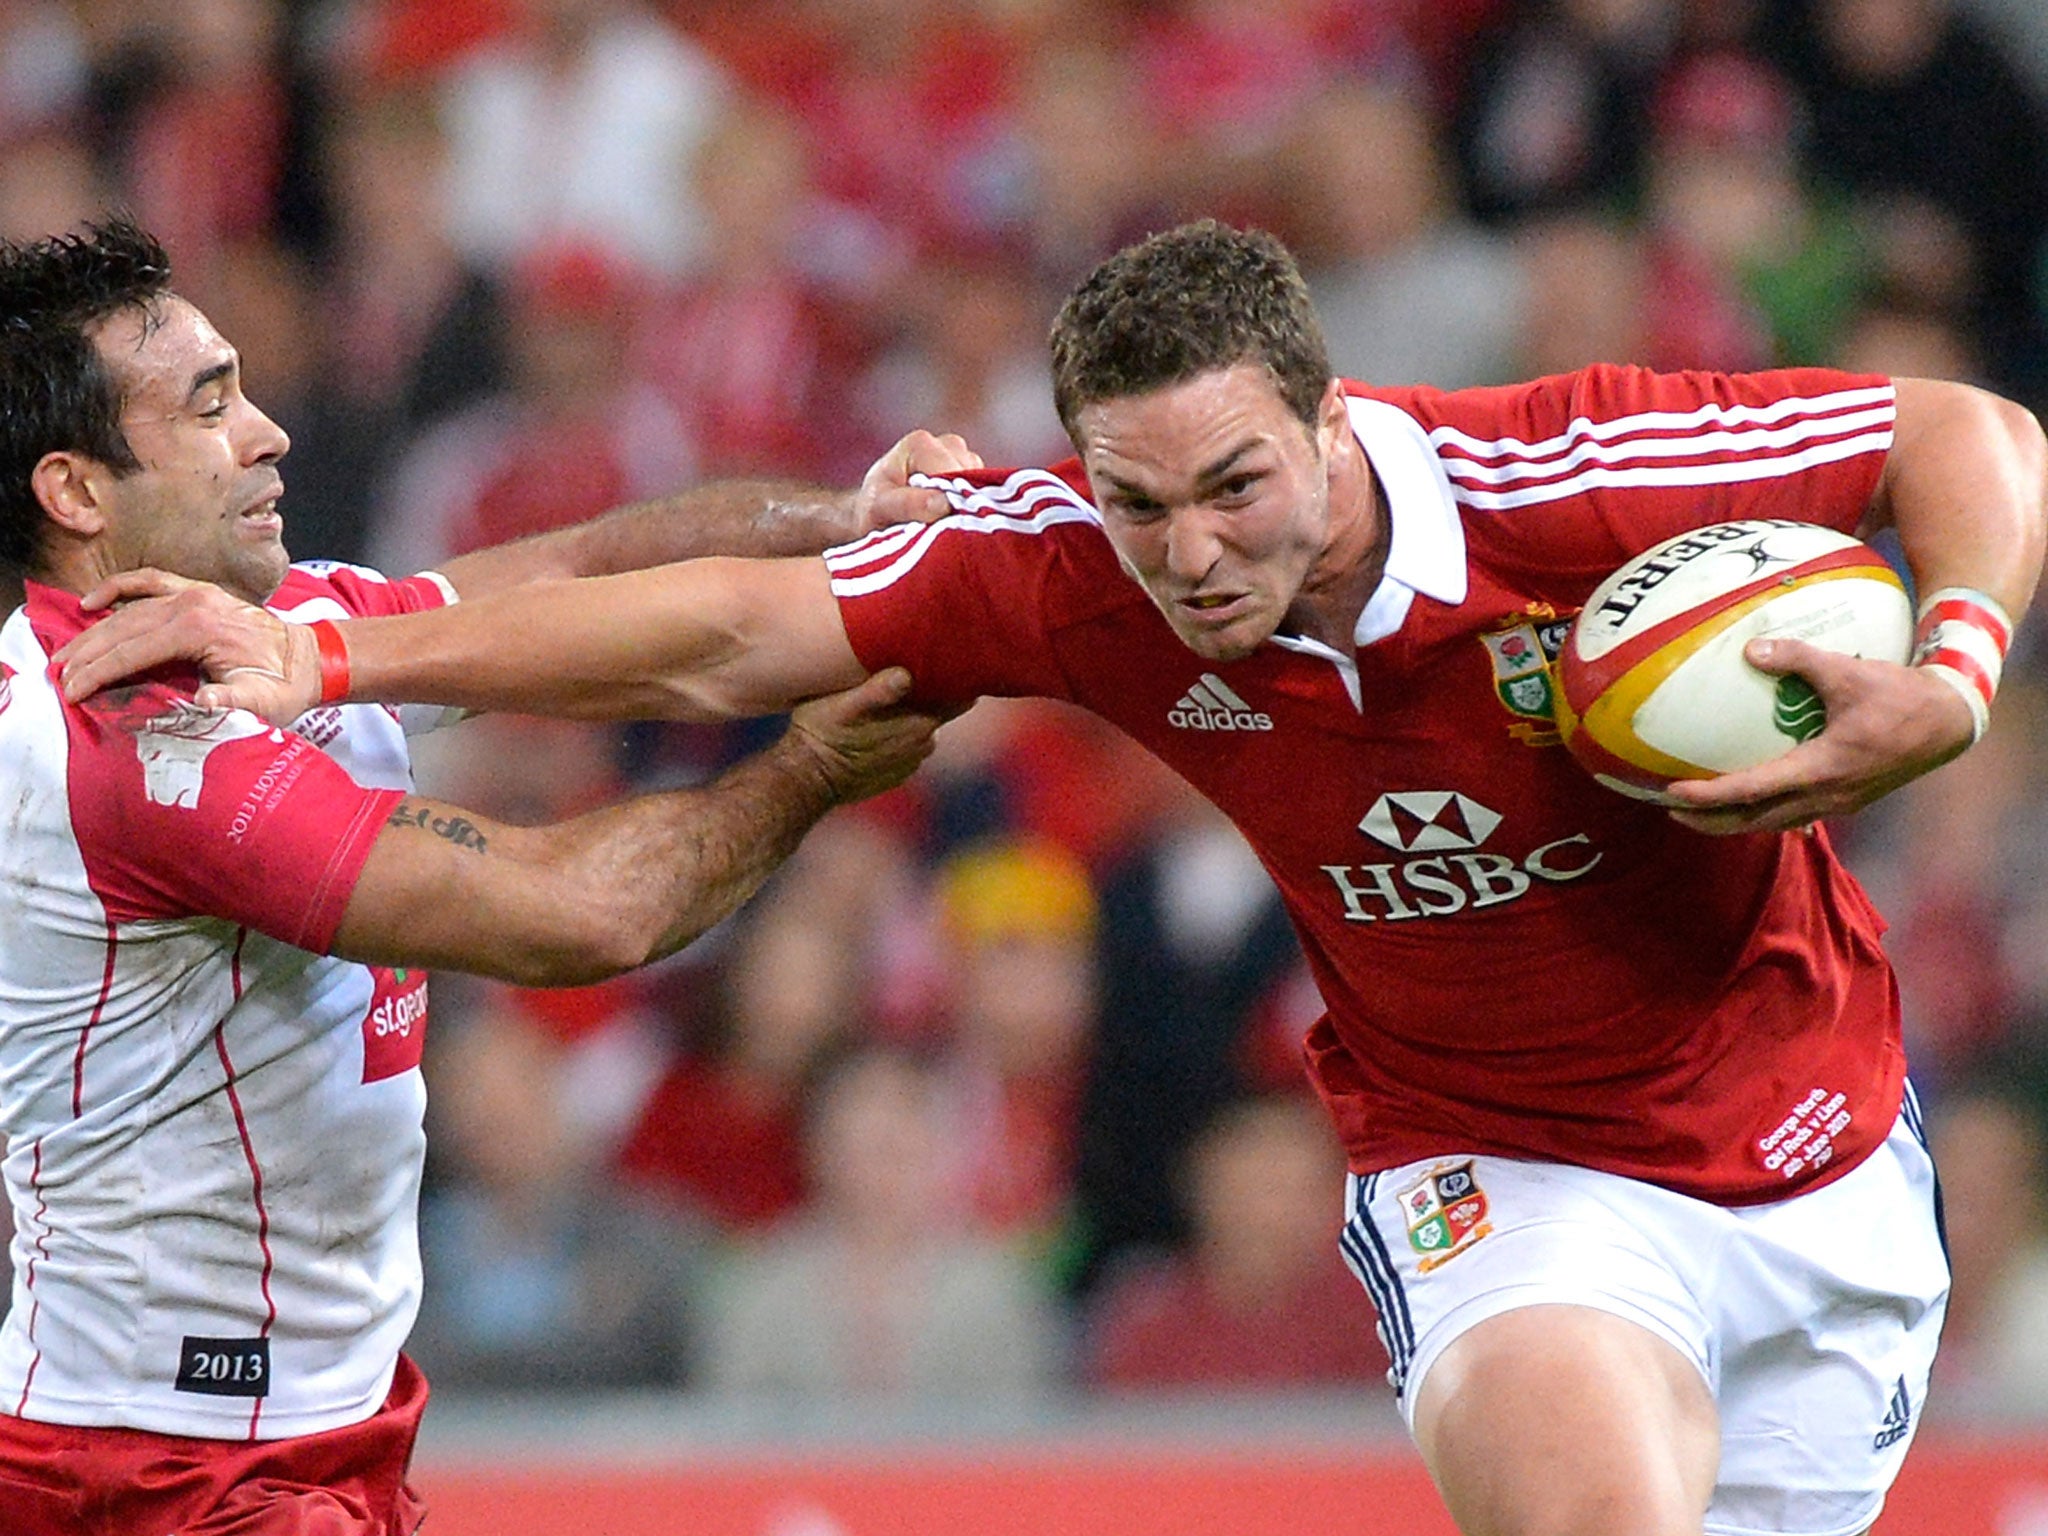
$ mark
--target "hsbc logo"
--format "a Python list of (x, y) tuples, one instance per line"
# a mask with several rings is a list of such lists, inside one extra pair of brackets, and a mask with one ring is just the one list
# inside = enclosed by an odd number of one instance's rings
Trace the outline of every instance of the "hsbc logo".
[(1446, 916), (1516, 901), (1541, 884), (1566, 884), (1588, 874), (1604, 856), (1584, 833), (1552, 840), (1520, 854), (1482, 847), (1505, 825), (1503, 815), (1461, 793), (1450, 791), (1407, 791), (1382, 794), (1358, 825), (1358, 831), (1400, 854), (1423, 855), (1396, 862), (1322, 865), (1342, 904), (1345, 920), (1363, 923)]
[(1418, 853), (1478, 848), (1501, 825), (1502, 815), (1457, 792), (1430, 791), (1383, 794), (1359, 824), (1360, 831), (1401, 853)]

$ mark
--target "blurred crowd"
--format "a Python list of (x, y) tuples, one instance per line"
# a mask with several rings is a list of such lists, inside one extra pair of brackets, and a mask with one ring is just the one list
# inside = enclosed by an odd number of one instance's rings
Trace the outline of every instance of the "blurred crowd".
[[(1050, 404), (1042, 336), (1063, 289), (1127, 238), (1198, 213), (1268, 226), (1300, 253), (1345, 375), (1459, 387), (1613, 360), (1734, 370), (1803, 362), (1974, 380), (2048, 404), (2048, 103), (2022, 61), (2048, 57), (2048, 23), (2026, 6), (1939, 0), (545, 0), (0, 0), (0, 237), (35, 237), (120, 205), (167, 240), (183, 291), (243, 350), (249, 392), (291, 432), (287, 533), (292, 552), (406, 570), (707, 477), (757, 474), (845, 485), (908, 426), (960, 431), (991, 463), (1051, 462), (1067, 452)], [(1055, 705), (985, 703), (944, 731), (940, 757), (905, 790), (829, 821), (749, 912), (655, 972), (587, 991), (538, 994), (437, 979), (420, 1360), (445, 1388), (673, 1387), (726, 1396), (946, 1397), (1363, 1387), (1385, 1370), (1368, 1304), (1337, 1258), (1342, 1160), (1304, 1085), (1297, 1040), (1317, 1006), (1270, 885), (1227, 823), (1119, 736)], [(1957, 1419), (2048, 1415), (2048, 815), (2048, 663), (2025, 632), (1989, 737), (1963, 760), (1833, 832), (1890, 917), (1913, 1060), (1943, 1166), (1957, 1283), (1934, 1409)], [(572, 725), (506, 718), (469, 721), (426, 756), (427, 787), (508, 820), (559, 816), (633, 788), (701, 780), (777, 728)]]

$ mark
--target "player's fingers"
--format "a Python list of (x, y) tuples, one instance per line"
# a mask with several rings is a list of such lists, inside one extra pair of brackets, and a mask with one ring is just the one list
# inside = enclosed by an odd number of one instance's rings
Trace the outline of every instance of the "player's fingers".
[(852, 690), (850, 696), (860, 701), (863, 707), (869, 709), (885, 708), (901, 702), (910, 693), (913, 677), (904, 667), (887, 667), (873, 674)]
[(865, 717), (886, 713), (906, 697), (911, 686), (910, 675), (904, 668), (892, 667), (875, 673), (852, 687), (808, 701), (792, 711), (793, 724), (816, 735), (828, 735), (849, 729)]
[(1782, 637), (1750, 641), (1744, 650), (1744, 658), (1759, 670), (1776, 676), (1795, 675), (1806, 680), (1824, 699), (1851, 680), (1857, 668), (1868, 665), (1860, 658), (1815, 646), (1805, 641)]
[(60, 668), (66, 698), (74, 703), (116, 682), (192, 654), (178, 619), (121, 624), (122, 614), (86, 631), (52, 659)]
[(949, 514), (952, 505), (944, 492), (926, 487), (899, 486), (878, 489), (872, 497), (870, 522), (875, 528), (910, 522), (929, 523)]
[(200, 584), (185, 578), (153, 568), (143, 567), (117, 573), (101, 581), (87, 592), (81, 600), (81, 607), (88, 612), (101, 610), (117, 603), (148, 597), (168, 595)]
[(1669, 812), (1674, 820), (1694, 831), (1721, 836), (1803, 829), (1811, 826), (1822, 814), (1807, 795), (1786, 795), (1770, 800), (1720, 808), (1674, 808)]
[(1790, 795), (1812, 795), (1831, 782), (1841, 767), (1840, 756), (1828, 743), (1816, 739), (1762, 765), (1705, 779), (1679, 780), (1667, 786), (1665, 795), (1685, 809), (1715, 809), (1764, 805)]
[[(981, 456), (972, 450), (960, 435), (952, 433), (941, 434), (934, 440), (938, 451), (946, 460), (946, 468), (956, 471), (980, 469), (986, 467)], [(927, 472), (938, 472), (936, 468), (931, 468)]]

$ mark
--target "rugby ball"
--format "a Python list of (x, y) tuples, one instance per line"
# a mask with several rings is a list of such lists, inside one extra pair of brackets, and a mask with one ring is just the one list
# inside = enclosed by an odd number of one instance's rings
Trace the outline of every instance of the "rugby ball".
[(1559, 659), (1558, 722), (1569, 751), (1604, 784), (1638, 798), (1657, 800), (1674, 780), (1708, 778), (1768, 762), (1820, 731), (1825, 710), (1810, 686), (1796, 676), (1774, 677), (1751, 666), (1742, 654), (1750, 640), (1792, 637), (1838, 653), (1904, 663), (1911, 647), (1915, 619), (1901, 579), (1879, 553), (1849, 535), (1807, 523), (1748, 519), (1706, 526), (1664, 542), (1630, 559), (1595, 589), (1574, 621)]

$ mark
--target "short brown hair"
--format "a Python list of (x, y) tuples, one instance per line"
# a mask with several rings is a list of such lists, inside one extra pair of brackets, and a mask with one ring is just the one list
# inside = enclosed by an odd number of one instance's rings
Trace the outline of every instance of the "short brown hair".
[(1070, 293), (1055, 319), (1050, 335), (1055, 405), (1071, 437), (1078, 410), (1092, 403), (1135, 395), (1245, 362), (1264, 364), (1289, 409), (1311, 428), (1332, 373), (1326, 343), (1302, 276), (1291, 254), (1277, 238), (1261, 230), (1237, 230), (1212, 219), (1182, 225), (1125, 248), (1099, 265)]

